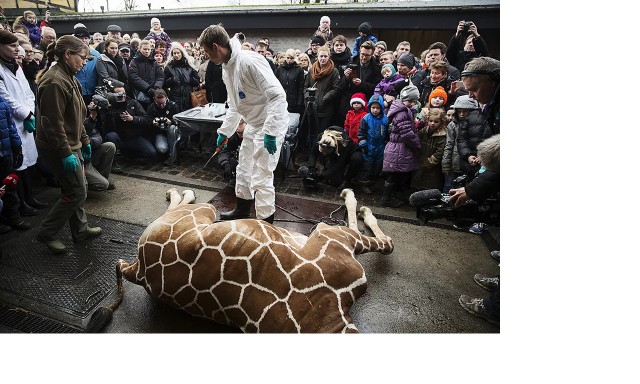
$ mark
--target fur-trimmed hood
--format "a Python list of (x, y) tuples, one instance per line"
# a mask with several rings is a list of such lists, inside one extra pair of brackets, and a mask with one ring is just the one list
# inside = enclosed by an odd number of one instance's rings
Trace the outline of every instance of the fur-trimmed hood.
[(492, 171), (496, 173), (500, 173), (500, 134), (496, 134), (498, 135), (494, 135), (480, 143), (477, 147), (477, 154), (480, 159), (482, 164), (488, 171)]

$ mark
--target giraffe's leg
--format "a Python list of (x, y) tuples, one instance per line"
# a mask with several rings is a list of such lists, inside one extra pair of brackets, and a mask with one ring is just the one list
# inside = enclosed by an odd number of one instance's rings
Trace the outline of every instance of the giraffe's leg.
[(184, 190), (182, 193), (183, 197), (181, 202), (178, 204), (181, 205), (190, 204), (194, 202), (195, 202), (195, 194), (193, 190)]
[(356, 213), (357, 203), (353, 190), (349, 189), (343, 189), (340, 196), (344, 199), (347, 212), (348, 227), (356, 231), (359, 231), (357, 221), (357, 217)]
[(384, 254), (388, 254), (392, 252), (394, 247), (392, 239), (388, 236), (384, 234), (380, 228), (379, 228), (377, 220), (373, 214), (370, 208), (362, 206), (359, 211), (359, 215), (363, 220), (366, 226), (370, 228), (374, 234), (375, 238), (368, 238), (371, 240), (370, 247), (369, 251), (378, 251)]
[(175, 208), (180, 202), (181, 201), (181, 197), (177, 190), (174, 188), (172, 188), (166, 191), (166, 199), (171, 202), (170, 203), (168, 208), (166, 209), (169, 210)]

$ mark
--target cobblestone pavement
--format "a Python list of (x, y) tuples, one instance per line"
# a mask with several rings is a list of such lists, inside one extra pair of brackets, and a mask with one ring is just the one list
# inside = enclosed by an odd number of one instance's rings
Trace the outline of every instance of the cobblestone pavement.
[[(169, 178), (173, 181), (188, 183), (195, 183), (201, 186), (207, 186), (218, 191), (228, 184), (223, 177), (223, 171), (217, 164), (215, 159), (210, 162), (204, 170), (203, 167), (212, 154), (212, 150), (201, 150), (194, 148), (180, 151), (180, 165), (168, 166), (163, 164), (163, 160), (146, 163), (140, 163), (120, 156), (116, 158), (126, 174), (152, 175), (156, 175), (158, 179)], [(303, 186), (302, 180), (297, 174), (298, 167), (305, 164), (308, 158), (306, 154), (301, 154), (283, 176), (280, 166), (276, 171), (274, 177), (275, 192), (332, 202), (341, 201), (340, 194), (341, 190), (330, 186), (322, 185), (313, 190), (309, 190)], [(379, 211), (384, 215), (408, 218), (415, 218), (415, 209), (407, 204), (398, 208), (383, 208), (379, 203), (382, 193), (383, 180), (381, 179), (371, 188), (374, 194), (366, 195), (360, 190), (358, 185), (352, 186), (360, 204), (371, 207), (375, 211)]]

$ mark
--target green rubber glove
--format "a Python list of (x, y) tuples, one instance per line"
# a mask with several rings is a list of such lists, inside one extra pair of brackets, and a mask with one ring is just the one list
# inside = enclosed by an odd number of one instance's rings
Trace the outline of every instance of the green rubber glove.
[(82, 154), (85, 161), (89, 161), (92, 155), (92, 151), (90, 143), (89, 145), (84, 145), (81, 149)]
[(218, 134), (216, 144), (216, 149), (220, 148), (221, 150), (225, 148), (226, 146), (226, 144), (223, 145), (223, 143), (227, 138), (226, 136), (222, 134)]
[(30, 118), (32, 119), (24, 120), (23, 124), (26, 131), (30, 133), (32, 133), (34, 132), (36, 128), (36, 124), (35, 117)]
[(269, 154), (273, 154), (275, 153), (277, 149), (276, 144), (276, 140), (275, 136), (265, 134), (264, 139), (264, 146), (266, 150), (267, 150)]
[(64, 158), (63, 158), (62, 162), (63, 164), (63, 168), (67, 171), (71, 172), (75, 172), (77, 168), (79, 165), (77, 158), (72, 154), (68, 156)]

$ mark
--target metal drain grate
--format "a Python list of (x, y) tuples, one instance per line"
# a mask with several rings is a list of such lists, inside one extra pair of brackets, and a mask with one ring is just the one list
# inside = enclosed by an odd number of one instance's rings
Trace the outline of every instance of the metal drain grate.
[[(32, 314), (54, 319), (78, 328), (82, 328), (88, 317), (97, 306), (116, 286), (114, 269), (117, 259), (133, 260), (137, 255), (137, 242), (145, 227), (90, 215), (89, 219), (90, 225), (103, 227), (103, 234), (94, 240), (80, 244), (73, 244), (67, 226), (60, 234), (60, 239), (69, 247), (69, 253), (62, 255), (52, 255), (44, 245), (35, 240), (40, 224), (32, 222), (32, 229), (24, 232), (12, 231), (10, 237), (3, 237), (3, 256), (0, 260), (0, 302), (22, 309)], [(31, 328), (37, 328), (37, 321), (33, 320)]]
[(0, 304), (0, 324), (1, 324), (7, 327), (27, 333), (78, 333), (80, 330), (64, 324), (27, 311), (20, 309)]

